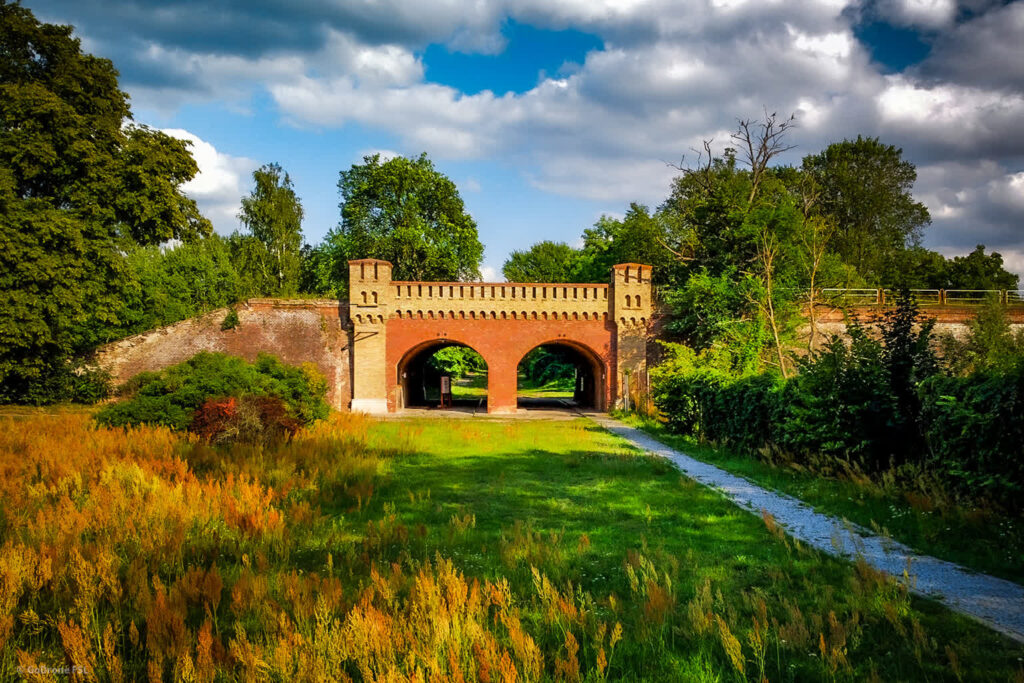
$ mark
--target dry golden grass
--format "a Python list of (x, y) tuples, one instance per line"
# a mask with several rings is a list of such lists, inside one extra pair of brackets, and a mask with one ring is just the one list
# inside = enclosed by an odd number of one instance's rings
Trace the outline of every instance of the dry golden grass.
[[(475, 681), (492, 682), (640, 680), (852, 680), (880, 671), (882, 678), (981, 680), (1013, 672), (1015, 650), (978, 627), (914, 604), (906, 588), (863, 565), (851, 569), (787, 542), (771, 518), (750, 519), (699, 487), (676, 482), (674, 473), (582, 422), (563, 424), (379, 422), (339, 413), (277, 447), (238, 446), (218, 449), (161, 428), (97, 429), (86, 414), (0, 419), (0, 679), (130, 681)], [(757, 552), (752, 579), (738, 573), (736, 559)], [(883, 643), (894, 652), (876, 663), (873, 658)]]

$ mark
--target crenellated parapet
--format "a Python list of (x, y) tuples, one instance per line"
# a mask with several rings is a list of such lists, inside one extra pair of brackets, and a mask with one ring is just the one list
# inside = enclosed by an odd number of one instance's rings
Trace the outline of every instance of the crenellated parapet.
[(609, 286), (601, 284), (507, 283), (405, 282), (394, 282), (392, 288), (393, 314), (399, 318), (427, 319), (500, 320), (571, 320), (608, 321)]

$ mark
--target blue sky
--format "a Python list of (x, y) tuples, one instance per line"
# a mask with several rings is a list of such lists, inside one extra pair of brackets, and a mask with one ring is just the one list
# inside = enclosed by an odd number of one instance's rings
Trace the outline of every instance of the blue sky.
[(508, 253), (547, 238), (573, 243), (602, 213), (621, 215), (632, 200), (655, 206), (665, 198), (673, 172), (669, 166), (709, 137), (724, 148), (738, 117), (755, 117), (765, 108), (797, 116), (788, 163), (842, 138), (869, 134), (900, 147), (920, 171), (915, 193), (933, 212), (925, 243), (948, 254), (965, 253), (980, 241), (1001, 251), (1012, 269), (1024, 273), (1024, 19), (1024, 1), (955, 0), (690, 0), (346, 0), (342, 2), (256, 3), (231, 0), (206, 5), (189, 0), (27, 0), (26, 5), (45, 21), (74, 24), (86, 50), (113, 60), (132, 99), (136, 120), (190, 139), (202, 173), (186, 188), (222, 233), (235, 229), (238, 199), (249, 190), (252, 169), (276, 161), (290, 173), (306, 210), (304, 233), (313, 244), (338, 222), (337, 174), (370, 153), (415, 155), (425, 151), (457, 185), (486, 245), (484, 276), (496, 278)]

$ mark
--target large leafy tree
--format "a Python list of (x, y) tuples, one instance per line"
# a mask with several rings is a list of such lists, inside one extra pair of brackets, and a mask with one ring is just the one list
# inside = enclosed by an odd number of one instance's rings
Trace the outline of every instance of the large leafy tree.
[(470, 280), (479, 278), (479, 266), (483, 252), (474, 220), (466, 211), (455, 184), (436, 169), (424, 153), (416, 158), (396, 157), (383, 162), (378, 154), (364, 157), (364, 162), (340, 173), (338, 185), (341, 198), (341, 224), (329, 233), (314, 260), (317, 268), (317, 289), (342, 293), (347, 290), (347, 260), (359, 258), (378, 258), (390, 261), (394, 264), (393, 277), (405, 280)]
[(898, 259), (905, 249), (918, 243), (923, 230), (930, 222), (929, 212), (923, 204), (914, 200), (911, 191), (916, 178), (916, 169), (912, 163), (903, 159), (901, 149), (882, 143), (877, 138), (859, 137), (855, 140), (847, 140), (829, 145), (823, 152), (805, 157), (802, 168), (812, 176), (820, 189), (819, 204), (820, 211), (834, 222), (836, 230), (831, 246), (869, 282), (883, 280), (894, 259)]
[(1002, 255), (998, 252), (992, 252), (986, 255), (984, 245), (977, 245), (975, 249), (965, 256), (956, 256), (949, 262), (948, 271), (949, 282), (946, 286), (951, 289), (1001, 290), (1016, 290), (1019, 284), (1019, 277), (1004, 268)]
[(70, 359), (92, 347), (108, 327), (117, 324), (119, 289), (128, 272), (123, 253), (136, 244), (154, 244), (173, 238), (188, 240), (212, 231), (194, 203), (179, 192), (180, 185), (198, 171), (185, 143), (145, 127), (132, 125), (127, 96), (118, 88), (117, 73), (111, 62), (83, 53), (69, 26), (43, 24), (19, 4), (0, 0), (0, 401), (43, 401), (59, 397), (74, 369)]
[(666, 228), (664, 216), (656, 213), (652, 214), (646, 206), (632, 202), (621, 220), (606, 216), (599, 218), (592, 228), (585, 230), (583, 236), (584, 244), (576, 261), (573, 278), (582, 282), (609, 282), (611, 266), (619, 263), (635, 262), (653, 266), (655, 282), (661, 284), (671, 281), (677, 271), (677, 261), (666, 246)]
[(542, 282), (557, 283), (572, 282), (574, 268), (579, 256), (579, 252), (565, 243), (549, 241), (543, 241), (533, 245), (526, 251), (514, 251), (502, 266), (502, 273), (509, 282)]
[(255, 290), (264, 294), (283, 295), (295, 294), (299, 287), (301, 261), (303, 208), (295, 192), (289, 175), (276, 163), (265, 165), (253, 172), (254, 188), (248, 197), (242, 197), (239, 218), (249, 231), (249, 235), (232, 235), (236, 263), (242, 275), (250, 279)]

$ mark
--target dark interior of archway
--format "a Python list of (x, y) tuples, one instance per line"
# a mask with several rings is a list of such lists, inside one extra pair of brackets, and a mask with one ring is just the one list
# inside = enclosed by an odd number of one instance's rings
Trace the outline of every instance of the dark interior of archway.
[(547, 408), (563, 408), (567, 405), (591, 408), (595, 407), (598, 383), (594, 365), (584, 353), (571, 346), (559, 344), (550, 344), (536, 348), (527, 354), (520, 363), (518, 369), (517, 402), (519, 407), (534, 409)]
[(442, 377), (450, 377), (453, 407), (487, 411), (487, 365), (479, 354), (467, 346), (442, 343), (419, 351), (404, 364), (401, 377), (405, 407), (436, 407), (440, 406)]

